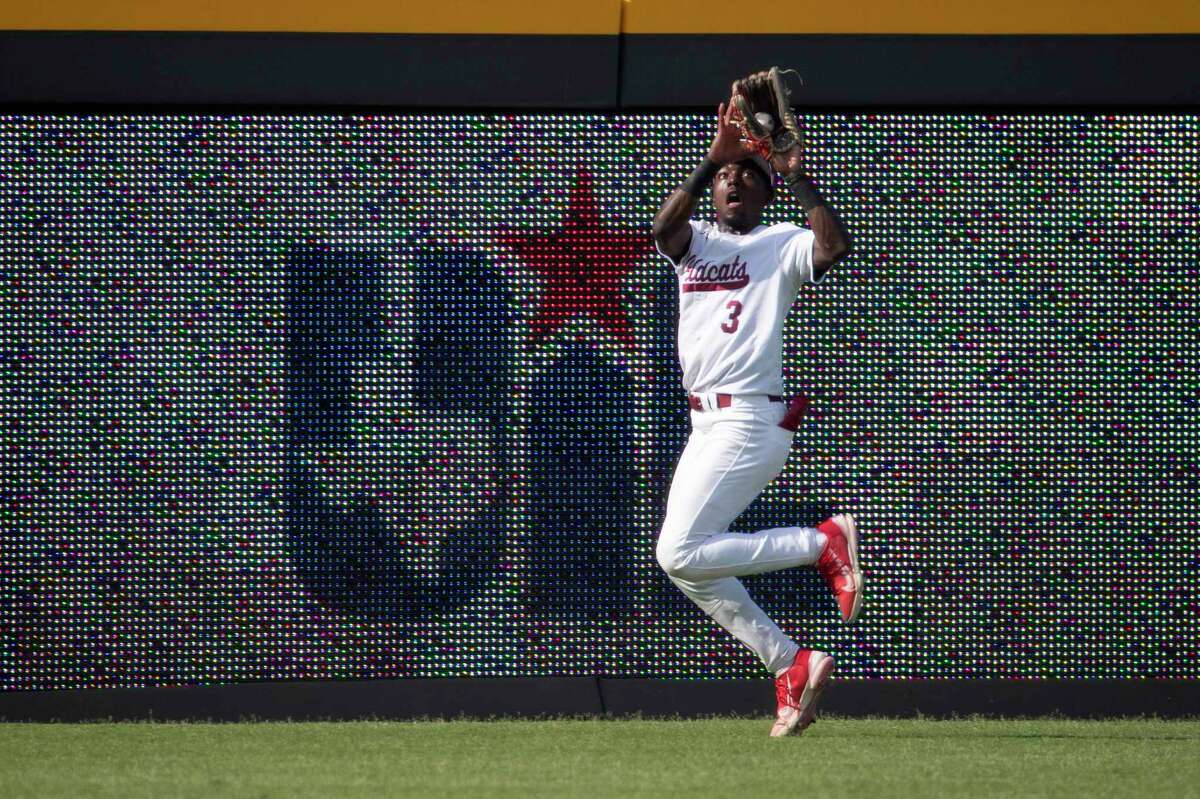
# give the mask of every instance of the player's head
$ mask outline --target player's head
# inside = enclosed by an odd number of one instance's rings
[[[753,153],[738,161],[723,165],[713,179],[713,193],[718,221],[727,227],[744,232],[752,229],[760,223],[763,210],[774,196],[773,175],[769,163],[759,155]]]

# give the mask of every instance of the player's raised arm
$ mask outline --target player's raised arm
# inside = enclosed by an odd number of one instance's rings
[[[813,250],[813,279],[818,282],[829,269],[851,251],[851,242],[847,231],[839,218],[816,187],[812,179],[804,170],[801,146],[797,144],[786,152],[774,154],[772,164],[780,173],[788,190],[796,199],[805,213],[815,238]]]
[[[790,93],[782,78],[785,72],[774,67],[734,82],[730,104],[733,109],[733,119],[750,140],[754,141],[764,155],[770,153],[771,166],[783,176],[784,183],[803,209],[815,238],[813,254],[813,279],[819,281],[831,266],[850,252],[851,244],[847,231],[836,214],[819,192],[804,168],[799,127],[791,106]]]
[[[687,180],[668,197],[654,218],[652,231],[658,248],[676,263],[686,252],[691,240],[691,228],[688,222],[705,190],[710,185],[721,165],[739,160],[751,152],[749,145],[741,141],[739,129],[732,119],[732,110],[723,103],[718,108],[717,131],[707,156]]]

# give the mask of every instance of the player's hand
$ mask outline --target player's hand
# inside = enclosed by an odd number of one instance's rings
[[[800,144],[796,144],[788,150],[772,154],[771,163],[774,169],[786,178],[795,174],[804,172],[804,165],[803,152]]]
[[[754,152],[751,143],[741,140],[741,130],[734,116],[735,111],[732,104],[721,103],[718,109],[717,122],[717,131],[708,154],[708,158],[719,165],[737,161]]]

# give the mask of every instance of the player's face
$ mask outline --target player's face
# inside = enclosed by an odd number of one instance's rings
[[[718,221],[726,227],[743,232],[750,230],[758,225],[764,208],[769,198],[769,189],[763,176],[759,170],[747,162],[739,162],[722,166],[713,180],[713,189]]]

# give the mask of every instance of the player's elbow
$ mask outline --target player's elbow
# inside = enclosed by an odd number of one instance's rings
[[[813,268],[814,274],[818,280],[837,263],[851,254],[853,248],[850,242],[843,238],[818,249],[813,253]]]
[[[666,244],[671,232],[671,227],[666,220],[661,215],[654,217],[651,230],[653,238],[660,248]]]
[[[664,252],[668,250],[669,246],[669,241],[656,230],[653,234],[653,240],[656,247],[660,252]]]
[[[689,216],[680,209],[668,203],[661,208],[652,220],[651,232],[657,242],[661,244],[676,240],[688,234],[690,230],[688,221]]]
[[[832,266],[842,260],[850,254],[852,250],[852,245],[848,238],[844,236],[837,236],[825,249],[825,256],[828,266]]]
[[[832,248],[831,257],[832,263],[836,263],[851,254],[853,248],[851,243],[848,239],[843,237],[838,240]]]

